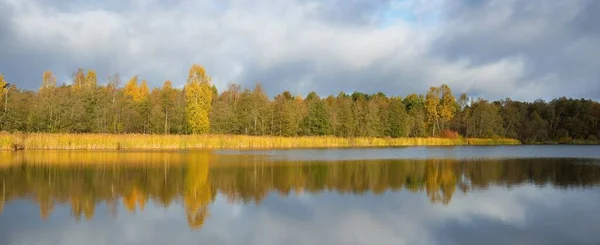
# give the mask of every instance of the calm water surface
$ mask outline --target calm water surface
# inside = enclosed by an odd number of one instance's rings
[[[0,152],[0,245],[73,244],[287,244],[600,244],[600,146],[517,146],[513,147],[419,147],[372,149],[338,149],[226,151],[100,152],[72,151],[50,151]]]

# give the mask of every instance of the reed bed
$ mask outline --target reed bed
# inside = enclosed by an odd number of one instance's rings
[[[244,135],[160,135],[138,134],[52,134],[44,133],[22,134],[14,134],[2,133],[0,137],[0,149],[8,150],[13,149],[36,150],[109,150],[132,149],[244,149],[271,148],[305,148],[348,147],[379,147],[402,146],[443,146],[466,145],[511,145],[520,144],[519,140],[498,138],[490,139],[468,138],[458,138],[454,139],[446,138],[344,138],[327,136],[309,137],[248,136]]]

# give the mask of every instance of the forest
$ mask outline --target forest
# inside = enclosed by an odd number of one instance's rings
[[[317,136],[401,138],[405,137],[480,138],[513,138],[525,143],[597,143],[600,136],[600,103],[589,99],[558,98],[550,101],[537,100],[532,102],[515,101],[508,98],[497,101],[469,97],[465,94],[455,96],[448,85],[433,86],[424,94],[410,93],[403,97],[389,96],[382,92],[371,94],[356,92],[349,94],[342,92],[337,95],[319,96],[315,91],[303,96],[284,91],[273,98],[269,98],[260,84],[251,89],[231,83],[225,91],[218,92],[202,65],[192,65],[184,88],[174,88],[172,81],[165,81],[162,86],[150,89],[147,82],[136,75],[124,83],[118,73],[100,80],[95,71],[80,69],[73,73],[72,83],[59,83],[51,71],[44,72],[40,78],[40,88],[36,91],[20,89],[14,84],[20,81],[7,81],[0,73],[0,131],[8,132],[35,133],[176,134],[205,134],[271,136]],[[398,95],[401,91],[388,91]]]

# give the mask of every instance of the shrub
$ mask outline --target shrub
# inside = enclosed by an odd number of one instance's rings
[[[458,132],[456,131],[446,129],[441,131],[441,136],[444,138],[455,139],[460,138],[460,136]]]
[[[569,137],[561,137],[560,139],[559,137],[558,143],[561,144],[567,144],[572,143],[573,139]]]

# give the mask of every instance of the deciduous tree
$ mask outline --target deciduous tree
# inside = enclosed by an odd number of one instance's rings
[[[186,116],[192,133],[199,134],[207,133],[210,129],[209,112],[210,114],[213,92],[211,85],[211,78],[206,73],[204,67],[197,65],[193,65],[190,69],[186,85],[184,89],[186,102]]]

